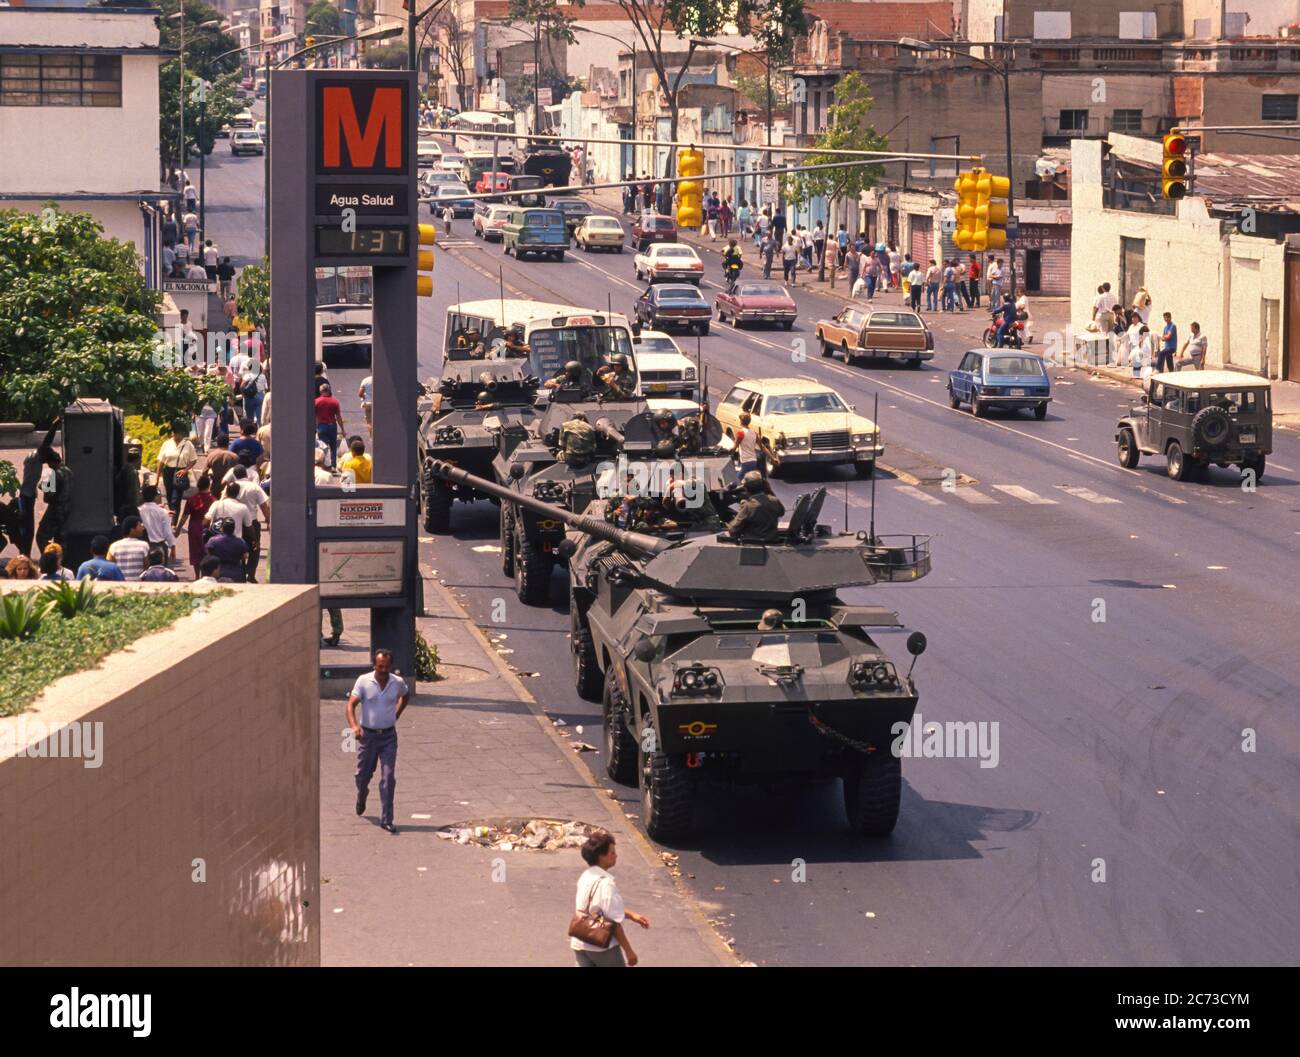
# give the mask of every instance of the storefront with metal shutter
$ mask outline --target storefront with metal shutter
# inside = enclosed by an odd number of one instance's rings
[[[932,259],[933,241],[933,215],[909,214],[909,224],[910,230],[909,247],[913,261],[927,263]]]
[[[1071,277],[1070,256],[1071,226],[1058,224],[1021,224],[1019,237],[1014,242],[1018,277],[1026,293],[1044,296],[1069,296]]]

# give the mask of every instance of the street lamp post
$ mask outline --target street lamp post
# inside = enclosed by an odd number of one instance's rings
[[[964,57],[990,70],[1001,78],[1004,98],[1005,132],[1005,144],[1007,175],[1011,188],[1008,206],[1011,214],[1015,213],[1015,200],[1013,176],[1012,135],[1012,115],[1009,88],[1010,65],[1005,61],[1000,65],[943,44],[905,37],[898,39],[898,46],[914,51],[926,51],[939,50],[954,56]],[[1016,256],[1013,248],[1008,250],[1008,259],[1010,271],[1010,292],[1015,296],[1017,279]]]

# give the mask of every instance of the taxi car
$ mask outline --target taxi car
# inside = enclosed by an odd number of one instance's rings
[[[698,371],[695,363],[684,355],[670,335],[662,331],[642,330],[637,334],[634,330],[633,345],[637,364],[641,395],[668,395],[693,396],[697,391]]]
[[[743,323],[769,322],[779,323],[787,330],[791,330],[797,317],[797,304],[783,285],[772,280],[741,280],[736,283],[733,293],[723,289],[715,296],[715,308],[719,323],[731,320],[733,327],[738,327]]]
[[[1045,419],[1051,398],[1051,382],[1042,358],[1019,350],[980,350],[967,351],[956,369],[949,372],[947,387],[950,405],[956,410],[963,402],[969,403],[973,416],[982,417],[990,406],[995,406],[1010,410],[1032,409],[1037,420]]]
[[[933,337],[923,319],[918,313],[902,309],[875,310],[850,304],[845,306],[831,319],[818,321],[814,329],[824,357],[840,354],[849,365],[866,358],[885,358],[904,361],[911,367],[919,367],[922,362],[934,358]]]
[[[1267,454],[1271,453],[1272,419],[1270,382],[1257,377],[1224,370],[1159,372],[1150,377],[1140,404],[1119,420],[1116,435],[1118,460],[1124,468],[1136,468],[1143,454],[1164,455],[1168,476],[1178,481],[1192,478],[1211,464],[1254,472],[1256,482],[1263,476]]]
[[[637,279],[645,279],[651,283],[661,280],[691,282],[698,286],[704,277],[704,265],[692,247],[683,244],[652,244],[634,257],[634,272]]]
[[[591,215],[582,219],[575,230],[574,237],[576,245],[589,253],[593,247],[600,247],[622,253],[624,244],[624,231],[621,223],[614,217]]]
[[[833,389],[806,376],[739,380],[718,405],[716,414],[727,436],[733,438],[740,427],[740,415],[747,412],[760,443],[760,459],[769,474],[783,465],[815,464],[820,465],[852,464],[859,476],[869,476],[873,470],[876,458],[885,450],[877,427],[871,420],[857,414]]]

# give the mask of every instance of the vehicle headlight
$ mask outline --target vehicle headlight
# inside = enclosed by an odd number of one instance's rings
[[[560,481],[539,481],[534,486],[533,493],[534,497],[545,502],[554,502],[564,499],[565,487]]]
[[[787,439],[787,446],[791,449],[804,449],[809,447],[809,438],[805,437],[797,437]]]
[[[684,370],[683,377],[686,380],[695,380],[697,375],[695,367],[688,367]]]
[[[867,444],[870,438],[870,435],[865,433],[852,434],[852,442],[855,446]]]
[[[703,666],[694,665],[676,670],[671,693],[675,696],[696,696],[720,693],[724,684],[720,672],[716,669]]]
[[[900,685],[896,670],[889,662],[860,661],[850,664],[848,682],[855,690],[868,690],[873,689],[890,690]]]
[[[464,442],[464,436],[462,431],[457,427],[446,427],[439,427],[435,432],[435,441],[440,444],[460,444]]]

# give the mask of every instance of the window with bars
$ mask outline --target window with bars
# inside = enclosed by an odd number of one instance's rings
[[[1298,104],[1298,94],[1267,94],[1262,96],[1262,107],[1261,114],[1262,120],[1288,121],[1293,122],[1297,121]]]
[[[1112,131],[1140,133],[1142,129],[1142,109],[1115,109],[1113,113],[1111,127]]]
[[[1059,130],[1064,131],[1087,131],[1089,126],[1089,111],[1085,109],[1062,109],[1059,113]]]
[[[121,55],[38,54],[7,53],[0,55],[0,106],[80,106],[121,107]]]

